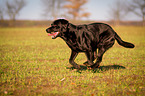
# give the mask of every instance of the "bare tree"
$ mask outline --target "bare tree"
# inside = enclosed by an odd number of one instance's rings
[[[127,11],[130,12],[131,12],[142,18],[143,26],[145,26],[145,0],[132,0],[128,3],[127,7]]]
[[[4,0],[0,0],[0,20],[4,20],[5,10],[5,6],[4,8],[5,4]]]
[[[63,14],[61,12],[63,8],[64,7],[62,7],[64,3],[65,0],[42,0],[43,8],[44,6],[44,11],[43,16],[47,17],[51,17],[50,16],[54,19],[55,19]]]
[[[23,0],[15,0],[12,2],[11,2],[7,0],[6,2],[7,12],[7,13],[10,18],[10,19],[15,21],[16,19],[17,14],[18,15],[20,11],[26,4],[27,3]]]
[[[0,20],[4,20],[4,13],[3,8],[0,7]]]
[[[120,25],[121,18],[122,19],[125,15],[125,8],[124,10],[125,5],[123,1],[121,0],[116,0],[113,4],[113,6],[112,4],[109,11],[109,15],[111,15],[108,17],[112,17],[110,19],[114,21],[114,25]]]
[[[68,13],[72,15],[74,20],[78,19],[77,18],[83,17],[87,17],[91,14],[87,12],[82,12],[84,11],[82,7],[83,5],[87,3],[87,0],[67,0],[66,1],[70,3],[65,5],[63,5],[65,6],[63,7],[68,9]]]

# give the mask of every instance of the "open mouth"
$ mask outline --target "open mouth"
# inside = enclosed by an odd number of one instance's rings
[[[47,35],[50,36],[51,36],[53,40],[54,39],[55,39],[60,32],[52,32]]]

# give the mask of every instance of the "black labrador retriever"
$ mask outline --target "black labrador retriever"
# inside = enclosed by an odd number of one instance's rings
[[[61,37],[67,44],[71,49],[71,55],[69,60],[70,64],[74,66],[76,69],[80,69],[80,66],[75,63],[74,61],[79,52],[85,52],[86,56],[87,56],[87,60],[84,64],[90,66],[87,68],[91,69],[98,68],[100,63],[102,60],[103,55],[108,49],[114,45],[115,40],[117,40],[118,44],[124,47],[129,48],[134,48],[134,45],[130,43],[123,41],[117,34],[109,25],[102,23],[94,23],[86,25],[75,25],[68,22],[67,20],[63,19],[57,19],[59,20],[55,20],[51,25],[51,27],[47,28],[46,31],[50,37],[51,35],[53,40],[54,39],[58,37]],[[93,61],[97,58],[96,62],[94,63]],[[98,50],[98,55],[97,52],[97,48]]]

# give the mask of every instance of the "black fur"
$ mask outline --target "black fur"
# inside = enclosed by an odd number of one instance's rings
[[[102,23],[94,23],[87,25],[74,25],[68,22],[67,20],[63,19],[59,19],[55,21],[54,21],[51,26],[47,30],[46,28],[47,33],[55,32],[59,32],[59,33],[54,39],[58,37],[61,37],[67,44],[71,49],[72,50],[71,55],[69,60],[70,64],[72,64],[75,68],[80,69],[80,66],[75,63],[74,61],[79,52],[85,52],[85,53],[87,57],[87,61],[83,64],[87,64],[91,66],[89,67],[93,69],[99,67],[99,65],[102,60],[103,55],[108,49],[114,45],[115,39],[117,40],[118,44],[127,48],[134,48],[134,45],[130,43],[126,42],[124,42],[110,26],[106,24]],[[96,62],[94,63],[93,61],[97,58]],[[96,52],[98,48],[98,55]]]

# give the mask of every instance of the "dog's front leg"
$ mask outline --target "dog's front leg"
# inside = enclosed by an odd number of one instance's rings
[[[78,52],[72,50],[71,55],[69,61],[70,64],[74,66],[72,67],[75,67],[77,69],[81,69],[79,65],[76,65],[78,64],[74,62],[75,59],[78,54]]]

